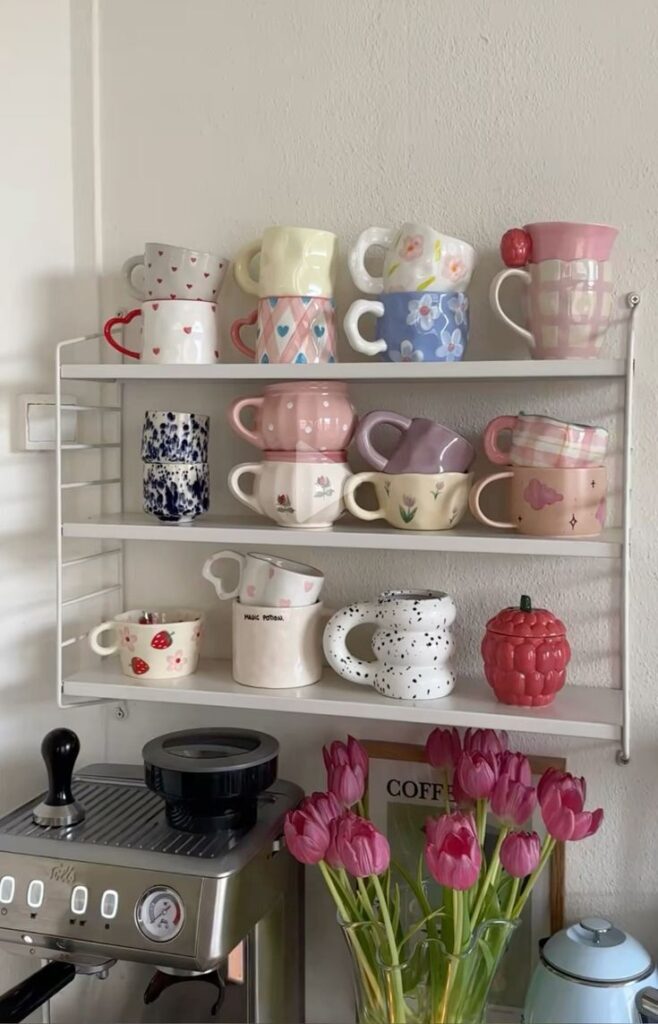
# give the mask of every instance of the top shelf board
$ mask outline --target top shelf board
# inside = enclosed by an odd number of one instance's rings
[[[321,364],[307,365],[230,363],[205,365],[103,364],[66,364],[61,367],[61,378],[68,380],[131,381],[196,380],[257,380],[265,383],[277,380],[332,380],[374,382],[399,381],[432,382],[467,380],[510,380],[588,378],[620,378],[626,375],[626,360],[602,359],[580,360],[495,360],[446,363],[409,364],[368,362]]]

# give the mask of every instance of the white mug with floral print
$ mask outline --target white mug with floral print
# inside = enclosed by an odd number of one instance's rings
[[[298,528],[328,528],[344,513],[343,492],[345,483],[351,475],[345,452],[298,452],[264,451],[262,463],[244,463],[233,468],[229,474],[228,485],[231,492],[241,503],[261,514],[267,516],[280,526]],[[254,480],[252,493],[243,491],[239,481],[244,475],[252,475]]]
[[[368,294],[423,291],[446,292],[465,291],[469,284],[476,261],[475,249],[467,242],[441,233],[429,226],[408,221],[400,229],[372,227],[362,232],[349,254],[349,268],[356,287]],[[373,247],[386,249],[382,276],[376,277],[368,272],[365,265],[366,254]]]
[[[204,615],[200,610],[182,608],[166,609],[143,609],[124,612],[92,629],[88,638],[91,649],[102,657],[118,653],[123,674],[130,677],[148,682],[152,680],[175,682],[179,678],[193,674],[197,669],[204,624]],[[99,642],[99,638],[105,631],[114,631],[115,641],[106,647]]]
[[[469,473],[452,472],[440,473],[397,473],[393,474],[371,471],[356,474],[347,482],[344,492],[344,499],[347,510],[357,518],[370,521],[382,518],[396,528],[414,531],[452,529],[458,525],[466,512],[473,475]],[[377,500],[377,509],[364,509],[357,501],[356,492],[361,486],[368,483],[374,487]]]

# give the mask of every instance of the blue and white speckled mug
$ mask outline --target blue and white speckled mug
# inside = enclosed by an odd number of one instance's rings
[[[192,412],[154,411],[147,411],[144,416],[142,435],[142,460],[146,463],[185,463],[206,464],[208,459],[209,416]]]
[[[380,300],[357,300],[350,307],[344,321],[344,326],[349,342],[356,351],[371,356],[381,354],[384,361],[401,362],[444,362],[459,361],[463,358],[468,338],[468,297],[462,292],[397,292],[382,294]],[[376,341],[368,341],[359,332],[359,320],[365,313],[371,313],[380,319],[376,331]]]
[[[180,523],[189,522],[209,509],[209,478],[208,465],[204,463],[198,464],[162,462],[164,463],[144,463],[143,472],[144,510],[156,516],[163,522]]]

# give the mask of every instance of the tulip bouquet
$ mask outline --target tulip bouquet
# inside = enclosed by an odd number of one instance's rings
[[[387,839],[367,817],[368,755],[353,737],[323,749],[328,791],[311,795],[287,816],[284,829],[289,852],[304,864],[317,864],[336,906],[340,923],[351,951],[356,981],[360,1024],[481,1024],[488,992],[512,931],[557,842],[583,839],[596,833],[602,821],[603,810],[585,811],[585,780],[549,768],[534,787],[527,757],[509,750],[507,733],[467,729],[463,737],[454,729],[435,729],[426,741],[426,760],[442,775],[445,812],[425,823],[423,853],[415,875],[392,861]],[[485,829],[492,816],[499,828],[490,858],[484,852]],[[538,804],[546,832],[543,842],[535,831],[524,831]],[[433,906],[427,882],[432,879],[439,884],[441,896]]]

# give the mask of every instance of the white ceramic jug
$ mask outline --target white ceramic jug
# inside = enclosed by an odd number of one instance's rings
[[[373,686],[378,692],[390,698],[406,700],[437,699],[451,692],[455,683],[455,675],[450,665],[454,644],[450,628],[456,617],[456,607],[452,598],[442,591],[384,591],[375,602],[350,605],[333,615],[326,627],[323,641],[326,658],[336,673],[352,682]],[[349,652],[346,642],[349,632],[359,624],[372,621],[377,627],[371,642],[375,660],[370,662],[358,659]]]

